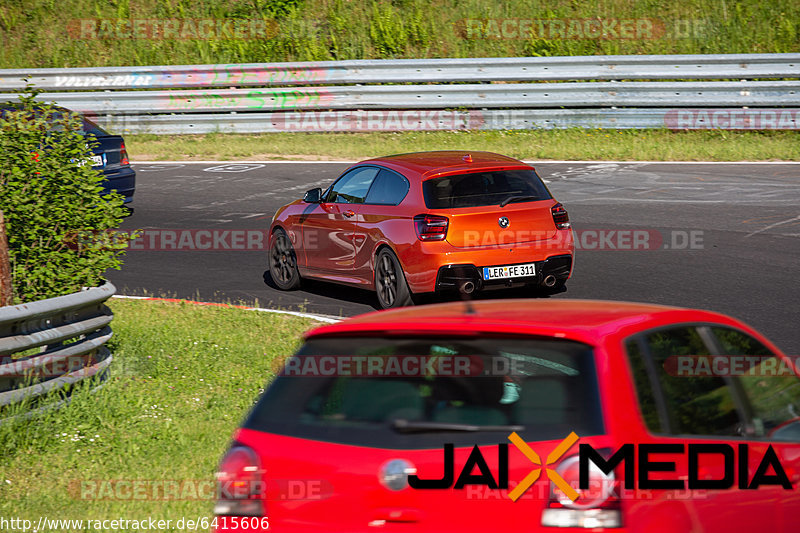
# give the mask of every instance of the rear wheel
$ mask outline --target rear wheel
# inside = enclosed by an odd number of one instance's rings
[[[291,242],[287,234],[283,230],[279,229],[274,232],[270,247],[269,260],[269,268],[272,279],[276,286],[282,290],[289,290],[297,288],[300,283],[300,277],[297,265],[296,255]]]
[[[382,309],[386,309],[413,305],[413,301],[399,261],[393,253],[387,249],[383,249],[379,253],[376,259],[375,276],[375,286],[379,304]]]

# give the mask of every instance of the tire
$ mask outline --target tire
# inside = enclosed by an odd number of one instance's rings
[[[378,302],[381,309],[388,309],[413,305],[413,301],[402,269],[399,262],[394,253],[387,249],[382,249],[377,256],[375,266],[375,286]]]
[[[282,290],[290,290],[298,288],[301,280],[297,266],[297,257],[291,242],[287,234],[281,229],[277,229],[273,234],[270,246],[269,255],[269,271],[273,281],[278,288]]]

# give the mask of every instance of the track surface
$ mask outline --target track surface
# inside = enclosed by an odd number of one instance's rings
[[[616,163],[535,163],[554,196],[567,207],[574,227],[591,248],[604,235],[606,248],[620,244],[611,230],[651,230],[650,236],[661,236],[664,244],[655,250],[588,249],[578,250],[575,273],[565,292],[553,297],[629,300],[710,309],[735,316],[755,326],[788,353],[800,355],[800,164]],[[124,222],[125,229],[202,230],[266,230],[276,209],[314,186],[326,187],[348,165],[344,163],[146,163],[133,165],[138,173],[133,215]],[[132,250],[127,253],[123,270],[108,273],[120,294],[170,296],[215,301],[231,301],[334,315],[350,316],[374,310],[374,295],[365,291],[321,283],[307,284],[302,290],[285,293],[272,288],[265,280],[266,252],[245,250],[177,251]],[[491,297],[514,298],[515,292],[493,292]]]

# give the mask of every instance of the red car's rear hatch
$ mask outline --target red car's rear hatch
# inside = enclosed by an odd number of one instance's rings
[[[541,201],[518,203],[511,203],[500,209],[498,205],[455,210],[449,214],[449,226],[446,240],[455,247],[465,247],[502,246],[551,239],[558,236],[550,208],[557,202],[551,199]]]
[[[537,481],[514,502],[509,495],[517,485],[536,468],[513,444],[508,443],[508,472],[499,468],[497,445],[483,445],[478,448],[495,483],[508,479],[510,489],[495,489],[483,484],[468,484],[461,488],[417,489],[406,486],[396,491],[384,482],[401,465],[410,465],[422,479],[444,478],[444,453],[442,449],[418,450],[379,449],[321,442],[243,430],[236,440],[253,449],[261,457],[265,479],[265,515],[269,517],[270,530],[300,532],[434,531],[495,531],[512,530],[520,524],[527,524],[526,531],[539,531],[542,514],[551,496],[550,480],[543,472]],[[454,476],[456,481],[472,455],[477,458],[472,446],[455,448],[453,456]],[[545,441],[531,444],[544,458],[561,441]],[[564,457],[578,453],[575,445]],[[481,471],[476,467],[471,474],[477,477]]]
[[[582,439],[605,433],[592,346],[567,339],[399,335],[310,338],[261,398],[234,439],[258,458],[248,472],[260,472],[265,485],[263,514],[269,517],[271,531],[397,531],[512,530],[521,523],[537,525],[550,498],[550,482],[544,474],[519,502],[513,502],[508,493],[536,467],[508,438],[515,432],[526,442],[536,442],[544,457],[574,430]],[[408,474],[431,480],[446,479],[441,488],[415,488],[408,485]],[[465,486],[456,488],[460,476]]]

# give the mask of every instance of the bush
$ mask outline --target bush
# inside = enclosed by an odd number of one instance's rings
[[[118,227],[125,213],[122,197],[116,193],[101,195],[103,176],[88,163],[96,138],[83,136],[80,116],[34,100],[34,94],[21,96],[13,111],[8,109],[0,119],[0,209],[4,214],[8,239],[14,304],[67,294],[103,283],[102,275],[109,268],[121,268],[120,257],[126,246],[124,239],[89,239],[76,237],[90,235],[106,235]]]

